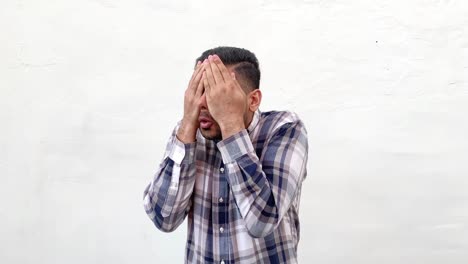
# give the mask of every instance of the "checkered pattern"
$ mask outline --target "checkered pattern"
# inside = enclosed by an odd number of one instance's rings
[[[305,178],[308,148],[306,128],[296,114],[287,111],[261,112],[257,110],[251,123],[248,128],[221,141],[206,140],[198,130],[196,143],[184,144],[175,137],[180,121],[176,126],[168,142],[164,157],[152,180],[144,191],[144,205],[146,212],[157,228],[165,232],[174,231],[188,215],[188,232],[185,255],[186,263],[297,263],[297,250],[300,234],[298,214],[302,182]]]

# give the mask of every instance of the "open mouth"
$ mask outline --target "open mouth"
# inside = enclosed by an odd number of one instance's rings
[[[200,128],[205,129],[209,129],[213,124],[213,120],[205,116],[200,116],[199,118]]]
[[[212,126],[212,122],[208,121],[201,121],[200,123],[200,127],[203,129],[208,129]]]

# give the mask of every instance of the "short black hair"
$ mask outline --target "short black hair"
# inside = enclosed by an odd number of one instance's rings
[[[235,65],[234,69],[236,73],[241,76],[247,82],[246,84],[252,89],[258,89],[260,86],[260,74],[259,63],[257,58],[254,53],[246,49],[234,47],[224,46],[220,46],[215,48],[204,51],[200,57],[196,59],[196,62],[199,61],[203,62],[210,55],[215,54],[220,57],[221,61],[226,65]]]

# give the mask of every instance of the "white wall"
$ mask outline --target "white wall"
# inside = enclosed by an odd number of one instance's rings
[[[461,0],[325,0],[292,1],[248,0],[227,2],[215,1],[103,0],[64,1],[3,0],[0,9],[0,263],[183,263],[186,224],[174,233],[166,234],[156,230],[143,210],[142,193],[158,166],[170,131],[182,113],[182,95],[190,76],[194,60],[203,50],[220,45],[239,46],[253,50],[260,60],[262,72],[263,110],[290,109],[300,114],[309,130],[310,161],[301,204],[302,229],[299,256],[301,263],[341,263],[362,264],[385,263],[468,263],[468,47],[468,2]]]

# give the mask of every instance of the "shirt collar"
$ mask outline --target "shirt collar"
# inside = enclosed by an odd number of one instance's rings
[[[255,128],[258,124],[260,119],[261,113],[261,112],[258,108],[254,113],[252,120],[249,125],[247,129],[248,133],[250,134]]]

